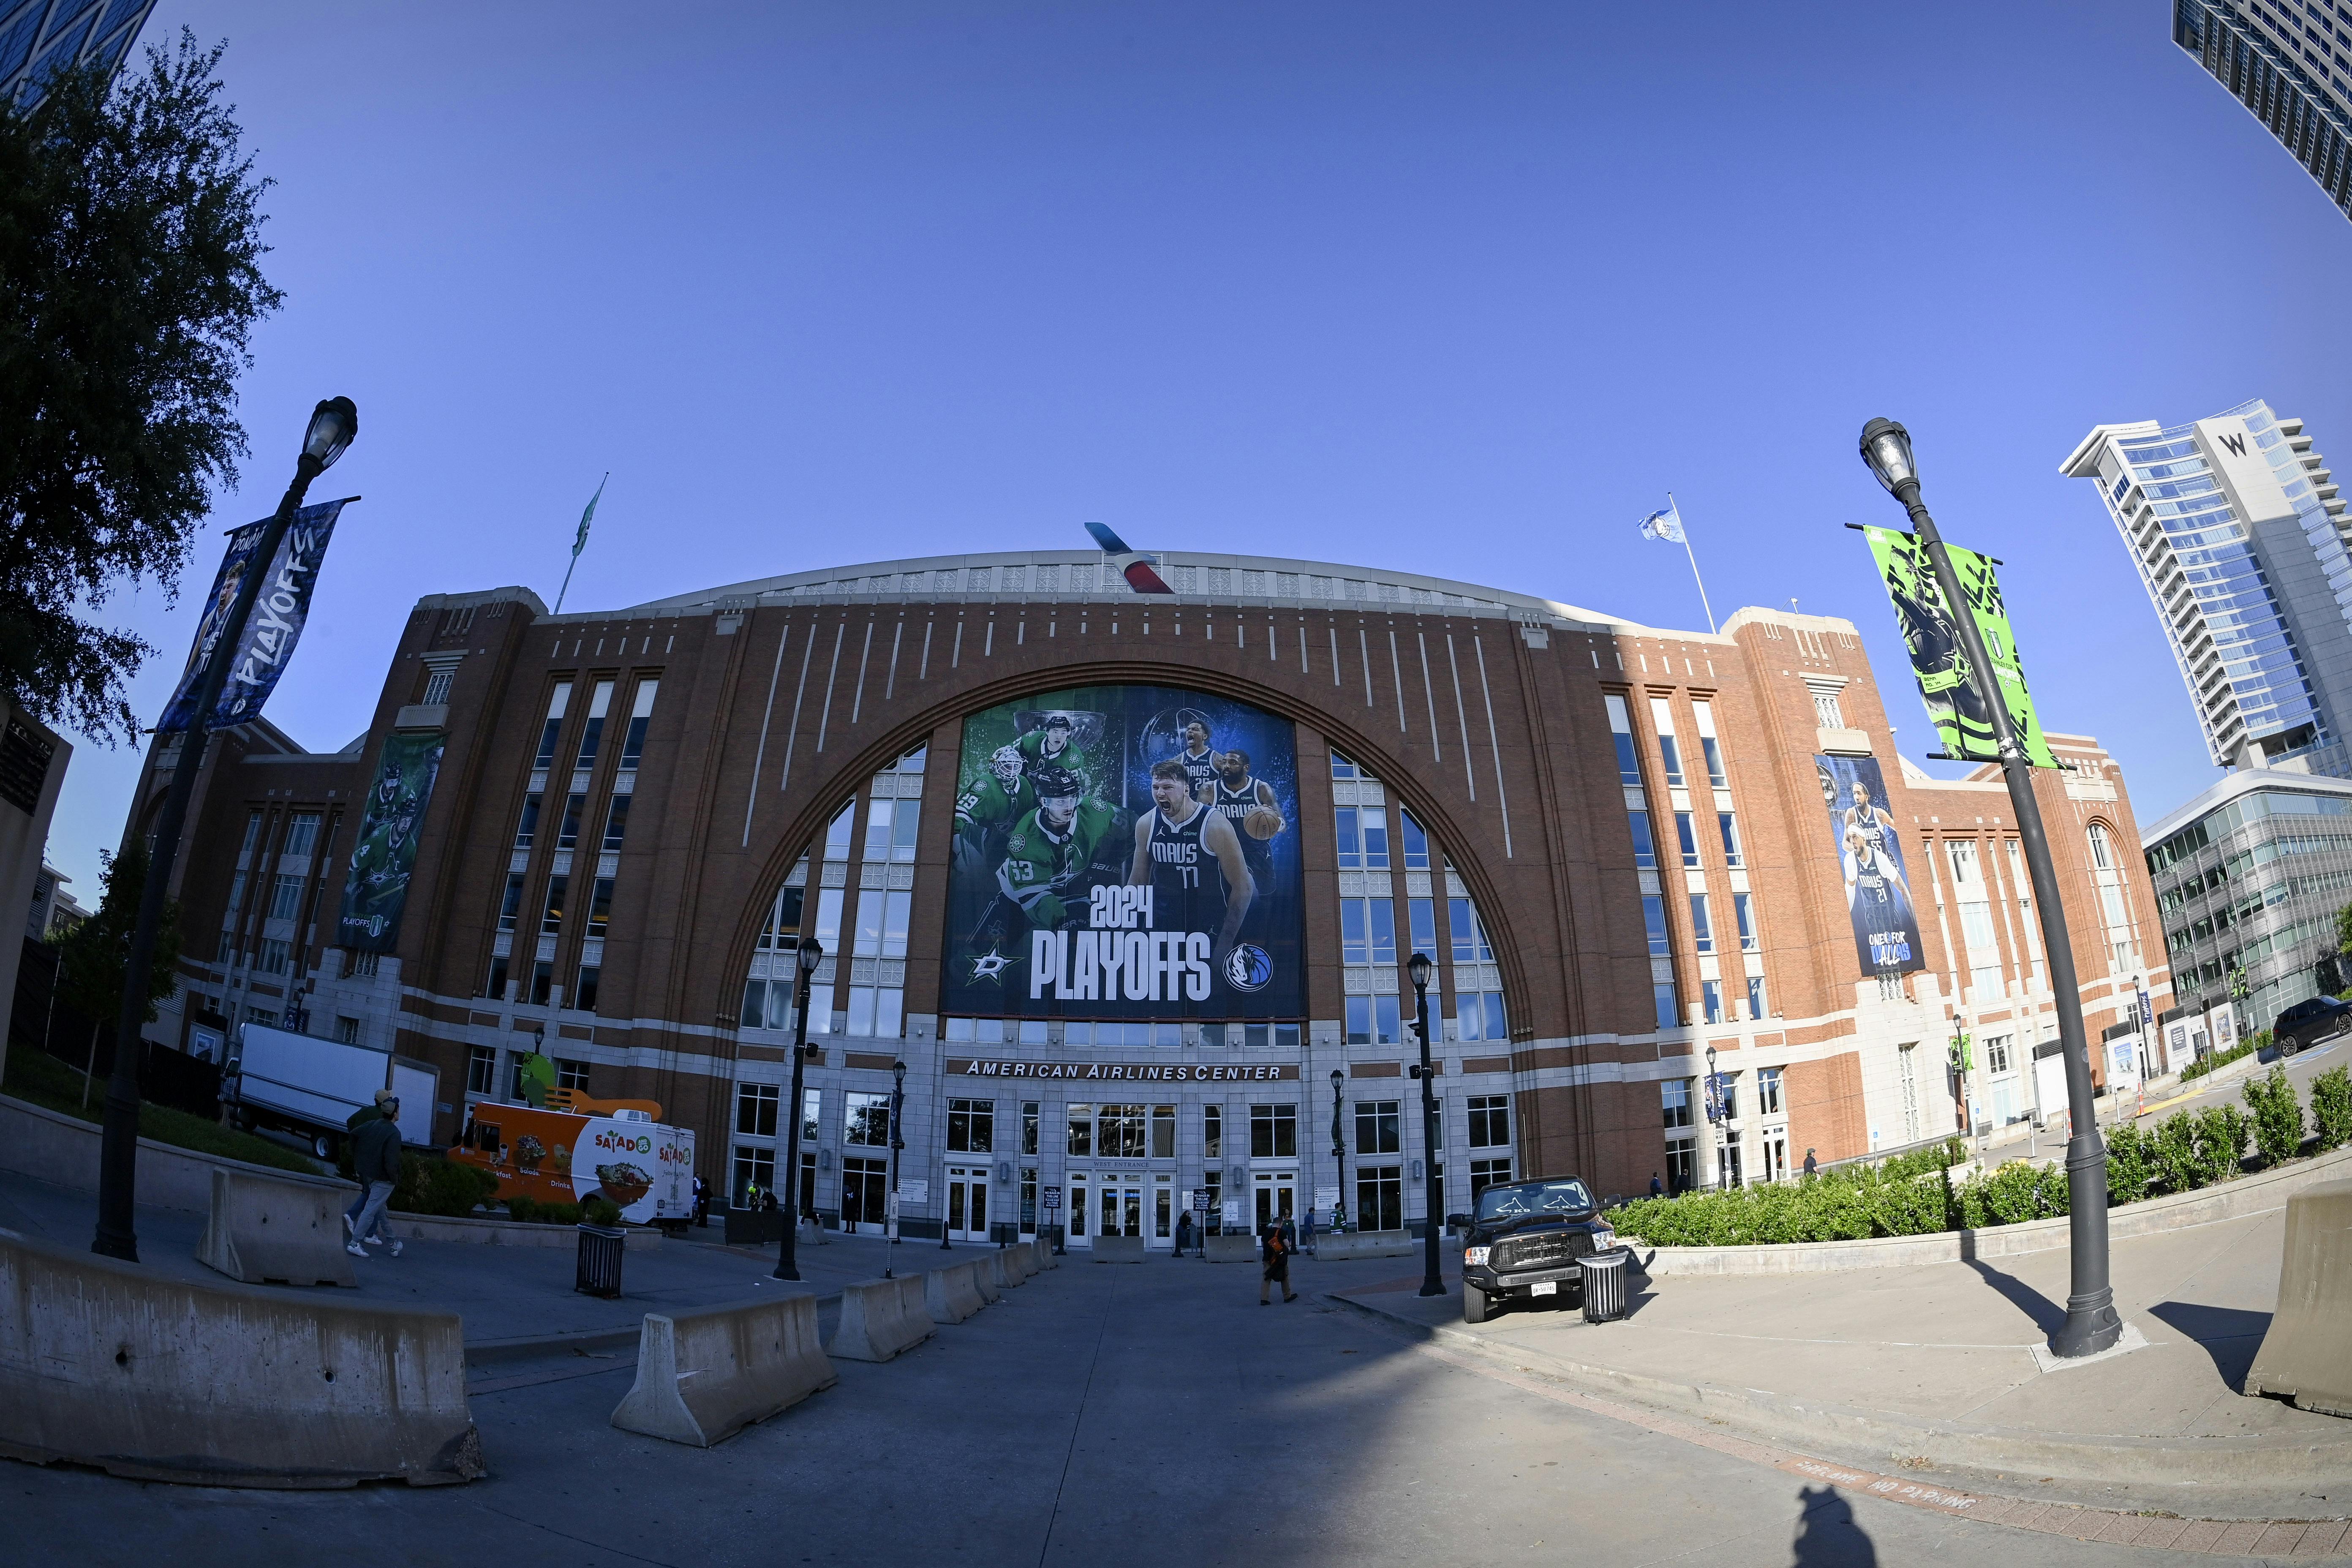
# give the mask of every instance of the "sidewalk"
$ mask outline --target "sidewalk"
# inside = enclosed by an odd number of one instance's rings
[[[2069,1262],[2064,1250],[1998,1260],[1795,1276],[1636,1279],[1630,1318],[1598,1327],[1562,1309],[1507,1311],[1475,1328],[1463,1325],[1457,1277],[1443,1297],[1419,1298],[1420,1271],[1400,1274],[1397,1262],[1308,1266],[1300,1285],[1444,1341],[1599,1394],[1707,1418],[1750,1435],[1860,1464],[1932,1472],[2088,1504],[2203,1516],[2339,1517],[2352,1505],[2352,1423],[2236,1394],[2274,1308],[2284,1215],[2276,1212],[2113,1243],[2110,1266],[2118,1310],[2145,1346],[2045,1373],[2032,1352],[2063,1319]]]
[[[845,1284],[880,1277],[886,1266],[903,1275],[969,1259],[990,1248],[966,1245],[943,1253],[935,1243],[905,1242],[893,1251],[882,1237],[827,1236],[826,1245],[799,1247],[800,1282],[774,1280],[775,1249],[725,1247],[718,1226],[625,1255],[622,1297],[606,1300],[575,1292],[575,1250],[571,1247],[522,1247],[409,1240],[397,1259],[373,1247],[366,1261],[354,1260],[358,1289],[258,1286],[251,1289],[326,1301],[367,1300],[458,1312],[470,1357],[526,1350],[563,1350],[572,1342],[634,1342],[644,1313],[747,1300],[775,1293],[834,1298]],[[74,1249],[88,1247],[95,1222],[96,1198],[91,1194],[0,1172],[0,1226]],[[136,1216],[141,1265],[170,1277],[218,1285],[228,1282],[193,1257],[205,1226],[203,1215],[142,1207]]]

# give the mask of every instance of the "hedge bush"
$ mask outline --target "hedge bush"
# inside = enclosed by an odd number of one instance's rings
[[[495,1194],[498,1178],[484,1170],[438,1158],[403,1153],[400,1174],[389,1207],[397,1212],[458,1217],[468,1215]]]
[[[1790,1184],[1634,1200],[1612,1215],[1618,1233],[1654,1245],[1699,1247],[1855,1239],[1989,1227],[2065,1215],[2071,1194],[2063,1162],[2042,1166],[2021,1160],[1953,1183],[1949,1169],[1966,1159],[1962,1144],[1953,1142],[1872,1165],[1841,1166]],[[2282,1068],[2243,1088],[2252,1116],[2228,1103],[2173,1115],[2148,1130],[2128,1123],[2107,1131],[2107,1176],[2110,1205],[2197,1190],[2240,1174],[2252,1143],[2270,1166],[2294,1156],[2304,1137],[2303,1111]],[[2311,1087],[2311,1113],[2323,1152],[2352,1142],[2352,1069],[2340,1066],[2316,1077]]]
[[[544,1201],[517,1195],[507,1200],[509,1215],[516,1221],[558,1225],[578,1225],[583,1219],[580,1204]]]
[[[2244,1037],[2239,1045],[2224,1051],[2210,1053],[2191,1062],[2182,1068],[2179,1078],[2184,1084],[2269,1047],[2273,1036],[2269,1030],[2261,1030]]]

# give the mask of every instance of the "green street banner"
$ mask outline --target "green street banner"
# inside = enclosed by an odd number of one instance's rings
[[[1899,530],[1865,526],[1864,532],[1908,648],[1925,706],[1952,758],[1998,762],[1999,751],[1991,713],[1970,669],[1963,640],[1933,572],[1912,533]],[[1981,637],[2011,718],[2031,765],[2058,767],[2046,742],[2025,681],[2015,640],[1992,562],[1975,552],[1947,544],[1948,552]]]
[[[416,850],[418,831],[436,781],[446,742],[445,731],[394,733],[385,742],[344,887],[336,944],[354,951],[382,953],[394,951]]]

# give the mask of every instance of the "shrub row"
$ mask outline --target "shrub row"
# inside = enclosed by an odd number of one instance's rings
[[[2240,1044],[2227,1050],[2207,1054],[2192,1061],[2180,1070],[2179,1079],[2184,1084],[2267,1047],[2273,1037],[2269,1030],[2262,1030],[2244,1037]]]
[[[1857,1239],[1993,1226],[2064,1215],[2071,1205],[2063,1164],[2037,1165],[2021,1160],[1954,1182],[1949,1168],[1963,1162],[1965,1149],[1957,1141],[1873,1165],[1843,1166],[1793,1183],[1635,1201],[1612,1215],[1618,1233],[1660,1246],[1701,1247]],[[2304,1112],[2282,1067],[2242,1089],[2251,1114],[2230,1103],[2177,1113],[2149,1130],[2126,1123],[2107,1132],[2109,1204],[2136,1203],[2158,1193],[2186,1193],[2225,1180],[2242,1170],[2251,1143],[2267,1165],[2295,1156],[2306,1138]],[[2316,1077],[2310,1087],[2311,1118],[2322,1152],[2352,1142],[2352,1072],[2342,1065]]]

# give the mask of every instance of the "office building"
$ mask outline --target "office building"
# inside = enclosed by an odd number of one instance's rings
[[[2174,0],[2174,42],[2242,103],[2309,173],[2338,209],[2352,216],[2352,5],[2326,0]]]
[[[0,0],[0,95],[21,104],[39,97],[40,84],[49,73],[68,64],[93,63],[110,69],[121,67],[155,0],[26,0],[12,7]]]
[[[2347,552],[2346,505],[2300,420],[2281,418],[2259,399],[2209,418],[2167,428],[2151,422],[2095,426],[2061,466],[2065,476],[2093,481],[2130,552],[2166,632],[2215,764],[2352,776],[2347,724],[2352,721],[2352,558]]]

